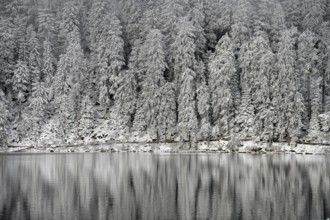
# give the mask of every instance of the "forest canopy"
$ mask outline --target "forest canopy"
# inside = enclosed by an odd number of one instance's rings
[[[200,140],[212,140],[240,138],[269,142],[284,141],[294,145],[298,142],[327,141],[330,129],[330,1],[323,0],[104,0],[2,0],[0,4],[0,145],[28,141],[36,143],[59,140],[64,141],[95,139],[113,135],[138,134],[147,134],[154,140],[164,142],[178,140],[194,143]]]

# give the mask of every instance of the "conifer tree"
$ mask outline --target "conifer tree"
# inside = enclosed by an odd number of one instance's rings
[[[21,103],[25,101],[28,89],[29,81],[29,69],[26,63],[27,62],[21,61],[19,60],[16,65],[15,68],[14,74],[12,80],[13,88],[13,92],[14,90],[17,99],[19,103],[20,106],[21,104]]]
[[[52,34],[53,36],[57,31],[57,23],[58,21],[56,20],[54,15],[50,10],[46,9],[40,9],[38,15],[37,20],[38,28],[38,32],[40,35],[41,36],[45,38],[52,38]]]
[[[122,71],[119,76],[119,83],[118,81],[119,86],[116,92],[115,98],[116,104],[116,109],[120,118],[117,119],[121,122],[121,123],[126,131],[130,131],[130,129],[132,126],[133,117],[135,112],[136,107],[137,89],[137,85],[135,73],[133,71],[135,70],[130,70],[126,71]]]
[[[274,132],[270,129],[274,127],[271,123],[275,121],[273,113],[273,107],[271,101],[272,101],[271,80],[275,73],[274,66],[275,60],[275,56],[270,47],[270,44],[266,34],[263,32],[257,32],[255,37],[252,38],[251,46],[252,50],[251,67],[251,75],[253,75],[252,96],[252,101],[254,106],[255,118],[254,123],[255,133],[263,138],[264,134],[264,129],[266,129],[267,139],[272,139],[271,134]]]
[[[81,107],[81,111],[82,111],[80,120],[79,121],[79,126],[78,131],[80,138],[84,138],[90,135],[91,135],[92,132],[95,126],[94,120],[95,120],[94,106],[89,96],[90,95],[85,95],[85,96],[82,100]]]
[[[248,40],[248,39],[251,35],[251,28],[252,24],[251,23],[252,13],[253,9],[251,4],[250,1],[242,0],[237,0],[237,1],[234,8],[235,13],[233,13],[233,24],[231,28],[231,35],[233,39],[235,47],[238,48]]]
[[[104,28],[97,49],[99,51],[98,56],[98,65],[99,87],[99,100],[104,106],[108,106],[112,104],[113,98],[115,94],[118,87],[118,75],[122,70],[125,63],[124,56],[124,44],[122,36],[122,29],[119,21],[117,17],[110,14],[111,15],[106,16],[102,24]]]
[[[251,41],[247,40],[240,49],[239,54],[238,60],[240,69],[240,78],[241,98],[240,102],[239,111],[235,120],[236,127],[241,133],[243,138],[246,137],[252,137],[255,135],[254,132],[254,109],[252,101],[252,86],[256,76],[252,74],[252,67],[253,49],[251,46]]]
[[[234,49],[230,38],[228,35],[224,35],[218,43],[216,47],[216,51],[211,57],[209,65],[210,81],[210,88],[212,108],[213,112],[212,119],[214,127],[214,135],[218,137],[227,137],[231,135],[233,115],[234,111],[233,95],[231,89],[231,81],[235,75],[236,71]]]
[[[301,26],[301,22],[303,18],[302,1],[300,0],[285,0],[283,3],[283,9],[285,10],[286,18],[286,22],[288,27],[296,27],[300,28]]]
[[[281,37],[279,45],[279,51],[277,55],[277,59],[276,68],[278,72],[277,80],[274,83],[275,85],[273,97],[274,96],[275,115],[276,113],[277,121],[276,130],[279,135],[280,140],[286,140],[290,143],[293,143],[298,139],[302,129],[302,114],[304,113],[305,109],[303,102],[302,97],[298,89],[297,80],[296,57],[296,53],[294,49],[296,42],[297,28],[291,28],[293,29],[286,30],[281,33]]]
[[[205,22],[205,17],[203,11],[203,4],[200,2],[196,3],[195,3],[189,15],[192,22],[194,26],[195,30],[195,37],[196,53],[197,57],[202,58],[206,51],[206,48],[207,44],[205,35],[206,35],[204,30],[206,25]]]
[[[53,86],[55,69],[54,65],[55,59],[53,56],[50,42],[48,38],[47,37],[43,44],[43,51],[42,68],[41,70],[42,74],[45,84],[46,89],[48,94],[47,97],[48,101],[50,101],[53,99],[54,95],[54,84]]]
[[[209,89],[205,82],[203,82],[198,86],[197,91],[197,107],[198,113],[200,117],[200,130],[199,135],[202,140],[209,140],[210,138],[211,131],[210,118],[210,96]]]
[[[9,123],[10,113],[8,109],[8,102],[2,90],[0,88],[0,113],[1,111],[0,118],[0,147],[6,146],[8,144],[7,141],[7,131]]]
[[[14,39],[15,35],[15,32],[9,20],[2,17],[0,20],[0,85],[9,90],[11,90],[11,80],[13,73],[14,68],[15,70],[15,45],[16,43]]]
[[[33,85],[32,93],[30,99],[30,103],[29,107],[31,108],[32,125],[33,131],[33,135],[35,138],[39,137],[39,136],[41,132],[41,127],[42,125],[45,121],[45,110],[47,102],[47,93],[44,82],[35,82]]]
[[[170,141],[174,139],[174,135],[176,134],[176,107],[175,92],[175,88],[174,83],[170,82],[167,82],[162,86],[161,91],[161,98],[159,110],[158,123],[158,132],[160,136],[160,140],[163,142],[166,141]]]
[[[175,77],[178,88],[177,92],[178,94],[178,132],[181,141],[189,141],[190,145],[195,145],[196,141],[196,137],[198,124],[196,112],[196,86],[195,84],[196,74],[194,70],[194,64],[196,63],[195,54],[195,41],[194,28],[191,22],[183,19],[180,24],[180,29],[173,45],[176,49],[174,67],[175,73]]]
[[[145,115],[140,118],[138,117],[135,119],[137,124],[144,124],[148,127],[145,128],[153,135],[157,134],[156,135],[159,141],[158,125],[158,121],[159,111],[161,99],[161,88],[165,82],[164,75],[167,65],[165,61],[165,57],[163,41],[163,36],[158,29],[155,29],[150,31],[148,35],[144,44],[144,50],[143,54],[145,57],[145,68],[146,76],[143,81],[141,95],[141,102],[142,102],[137,114],[138,116]],[[143,118],[144,122],[139,121]]]
[[[325,4],[324,0],[303,0],[302,7],[303,18],[302,23],[304,30],[308,29],[314,31],[318,30],[321,26],[322,21],[325,14]]]
[[[307,118],[304,120],[305,124],[310,118],[309,127],[309,131],[316,137],[319,130],[319,124],[318,117],[320,112],[321,98],[321,75],[318,70],[317,65],[321,60],[318,49],[316,48],[317,38],[313,33],[308,30],[303,32],[300,36],[298,40],[298,51],[297,49],[298,60],[297,67],[300,73],[300,91],[304,98],[305,96],[304,102],[306,109]]]
[[[28,63],[30,71],[32,72],[30,73],[31,79],[32,86],[32,84],[40,81],[41,77],[40,72],[41,72],[40,67],[41,69],[41,64],[39,51],[40,51],[39,41],[37,37],[36,33],[33,29],[30,34],[29,39],[28,45],[29,49]]]

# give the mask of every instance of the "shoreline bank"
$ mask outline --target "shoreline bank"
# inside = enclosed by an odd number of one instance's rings
[[[285,143],[273,143],[270,148],[267,143],[257,143],[253,141],[243,141],[240,146],[229,146],[227,141],[213,141],[209,142],[202,141],[204,142],[198,142],[196,148],[189,148],[189,146],[183,146],[179,143],[159,143],[137,142],[122,142],[78,144],[74,145],[46,145],[41,147],[29,146],[11,146],[3,148],[0,148],[0,153],[82,153],[113,152],[133,152],[137,153],[139,152],[162,153],[240,153],[263,154],[283,153],[302,154],[330,154],[330,146],[326,145],[304,144],[299,144],[295,147],[292,147]]]

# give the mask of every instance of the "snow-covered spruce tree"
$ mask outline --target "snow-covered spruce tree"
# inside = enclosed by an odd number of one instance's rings
[[[29,79],[29,69],[26,63],[26,62],[19,60],[16,65],[12,79],[13,90],[16,98],[20,107],[21,107],[22,101],[23,103],[26,99],[26,92],[28,91]]]
[[[50,101],[54,98],[54,85],[53,85],[55,69],[54,66],[55,59],[52,52],[51,44],[48,38],[46,38],[43,44],[43,52],[42,67],[41,71],[45,84],[45,85],[47,92],[47,100]]]
[[[330,83],[330,45],[327,45],[326,49],[325,49],[327,53],[325,54],[327,54],[325,62],[325,72],[324,72],[326,77],[325,78],[324,88],[327,89],[324,95],[324,99],[325,103],[324,109],[326,112],[330,112],[330,93],[327,91],[329,91]]]
[[[53,36],[56,32],[57,27],[57,22],[54,15],[50,10],[46,9],[39,9],[39,12],[36,20],[38,27],[38,32],[42,38],[53,38]]]
[[[234,44],[236,48],[238,48],[248,40],[248,39],[251,35],[251,26],[252,20],[251,22],[253,8],[250,2],[245,0],[237,0],[236,5],[235,3],[234,9],[235,13],[233,13],[233,18],[232,16],[233,21],[233,25],[231,27],[231,36],[233,40],[233,44]]]
[[[176,123],[177,119],[176,110],[175,87],[174,83],[170,82],[167,82],[162,86],[161,91],[161,98],[159,110],[158,123],[158,132],[160,136],[160,141],[164,142],[167,141],[172,141],[174,138],[175,133],[176,135]]]
[[[1,18],[0,21],[0,85],[8,90],[11,90],[11,80],[14,68],[15,68],[15,52],[14,54],[15,49],[16,41],[15,43],[14,37],[15,33],[9,19]]]
[[[217,33],[221,28],[221,32],[223,27],[222,25],[224,24],[228,24],[227,21],[228,21],[226,16],[225,14],[222,18],[222,9],[226,10],[227,8],[227,2],[231,4],[231,1],[223,0],[224,1],[214,0],[210,0],[206,1],[203,1],[204,5],[205,23],[205,36],[207,41],[207,45],[209,49],[210,48],[214,49],[217,43]],[[224,23],[221,22],[224,21]]]
[[[119,85],[115,95],[115,99],[116,111],[117,112],[119,116],[118,120],[123,127],[125,131],[129,132],[132,126],[133,118],[135,111],[136,107],[137,89],[136,74],[133,68],[133,70],[122,71],[119,75],[118,85]]]
[[[102,25],[103,29],[100,41],[97,48],[98,54],[98,63],[97,74],[99,78],[99,101],[105,109],[111,105],[113,101],[113,97],[118,87],[118,75],[122,70],[125,63],[124,60],[124,42],[122,36],[122,30],[120,22],[116,16],[109,14],[104,18]]]
[[[92,102],[88,94],[84,96],[83,100],[82,98],[81,109],[81,117],[79,120],[78,131],[79,137],[83,139],[86,137],[87,137],[92,134],[92,132],[95,127],[95,122],[94,124],[95,116],[94,107]]]
[[[28,84],[32,85],[34,83],[39,82],[41,78],[40,72],[41,64],[40,55],[39,51],[40,51],[39,39],[38,39],[35,31],[31,29],[30,34],[28,44],[29,51],[27,60],[30,71],[30,79],[31,83]],[[29,27],[32,28],[34,27]]]
[[[271,101],[272,100],[271,81],[274,73],[275,55],[271,50],[269,41],[266,34],[263,32],[257,32],[251,40],[252,55],[251,60],[251,75],[253,75],[252,90],[252,102],[254,106],[255,116],[254,124],[255,132],[257,136],[268,141],[271,141],[273,137],[270,135],[274,133],[271,129],[275,126],[271,124],[275,122],[273,111],[273,107]]]
[[[141,32],[140,28],[140,23],[136,21],[139,21],[141,17],[141,7],[139,3],[135,0],[128,0],[124,2],[123,10],[122,14],[122,18],[124,22],[125,35],[127,39],[128,43],[130,47],[134,44],[134,42],[138,37]]]
[[[172,47],[175,48],[174,55],[174,79],[173,79],[177,87],[177,93],[179,92],[179,88],[182,81],[182,75],[186,68],[190,68],[192,69],[196,62],[195,55],[195,40],[194,42],[195,37],[194,33],[195,29],[191,22],[184,18],[180,20],[179,27],[179,31],[176,37]]]
[[[302,1],[300,0],[284,0],[282,4],[285,12],[286,18],[285,20],[288,27],[301,27],[301,22],[303,18],[302,11]]]
[[[291,140],[290,141],[290,145],[292,146],[296,146],[297,143],[302,135],[302,128],[304,127],[303,120],[303,115],[305,107],[304,103],[303,102],[303,98],[301,94],[297,89],[294,95],[293,105],[292,109],[293,108],[290,120],[289,121],[288,130],[290,133]]]
[[[75,123],[79,119],[80,105],[82,98],[82,94],[86,88],[85,89],[86,68],[84,64],[85,62],[84,55],[80,44],[78,39],[78,41],[70,42],[65,55],[68,59],[67,67],[67,71],[68,76],[67,81],[70,87],[70,91],[69,95],[70,99],[70,107]]]
[[[82,96],[86,75],[86,69],[84,55],[81,45],[80,40],[79,23],[77,19],[78,14],[78,10],[75,4],[68,2],[62,16],[61,31],[66,40],[66,44],[67,46],[64,54],[60,56],[59,63],[55,79],[55,84],[58,96],[55,101],[58,105],[58,109],[64,110],[63,120],[62,121],[68,125],[63,127],[72,127],[77,124],[80,117],[80,111]],[[75,136],[77,136],[77,131],[75,128]]]
[[[67,134],[69,131],[69,126],[72,122],[73,121],[69,119],[70,115],[70,111],[68,100],[69,102],[69,98],[70,87],[67,81],[68,76],[67,65],[67,59],[65,55],[61,55],[59,61],[57,71],[54,78],[54,89],[55,93],[54,97],[54,101],[56,105],[57,112],[56,116],[58,121],[61,126],[59,127],[58,134],[61,138],[65,138]]]
[[[284,10],[282,6],[279,2],[275,2],[270,15],[270,29],[269,34],[270,44],[273,51],[277,51],[277,43],[279,40],[280,36],[280,32],[286,28],[285,21],[285,14]]]
[[[45,110],[47,102],[47,91],[43,82],[36,82],[34,83],[33,84],[32,93],[29,100],[30,100],[30,104],[29,106],[31,110],[32,134],[32,135],[35,139],[36,142],[38,140],[37,139],[40,135],[42,126],[45,121]]]
[[[203,140],[210,140],[211,133],[210,116],[210,97],[209,88],[204,81],[198,86],[197,91],[197,107],[198,113],[200,117],[200,128],[199,137]]]
[[[231,38],[226,34],[221,38],[216,47],[216,51],[211,57],[209,65],[209,81],[211,98],[212,110],[212,120],[214,127],[213,135],[217,137],[227,137],[231,135],[232,125],[234,110],[233,97],[231,89],[231,81],[235,75],[236,71],[235,60],[235,56]]]
[[[78,14],[78,9],[77,4],[73,1],[69,1],[65,3],[62,14],[62,20],[60,24],[60,33],[66,40],[66,46],[73,39],[80,39],[79,27]]]
[[[55,100],[56,105],[57,103],[58,114],[61,124],[62,131],[59,132],[63,135],[67,135],[69,131],[70,127],[77,123],[80,117],[80,106],[82,95],[84,88],[85,74],[84,57],[83,52],[80,46],[79,40],[71,39],[67,48],[65,54],[61,55],[58,65],[57,71],[54,78]]]
[[[196,63],[195,54],[195,41],[194,28],[191,22],[187,21],[186,19],[182,19],[180,23],[180,29],[173,45],[176,49],[175,54],[174,71],[175,69],[175,77],[178,90],[177,89],[178,97],[178,132],[181,142],[185,141],[189,141],[191,146],[195,146],[196,142],[196,137],[198,124],[196,110],[196,86],[195,84],[196,74],[194,70],[194,64]]]
[[[146,130],[151,135],[159,140],[158,125],[158,121],[159,111],[161,99],[161,88],[165,82],[164,75],[167,65],[165,61],[165,57],[163,41],[163,36],[158,29],[150,30],[143,47],[144,51],[143,54],[145,57],[145,68],[146,76],[142,84],[142,90],[140,96],[141,97],[140,101],[142,102],[137,112],[134,124],[142,131]],[[147,127],[144,128],[138,125],[144,125]]]
[[[238,60],[240,69],[240,78],[241,98],[238,113],[235,119],[235,130],[241,133],[242,138],[249,138],[255,136],[255,131],[253,126],[254,124],[254,117],[255,119],[254,109],[252,101],[252,86],[256,76],[252,74],[252,68],[251,70],[253,50],[251,46],[251,41],[249,40],[244,43],[240,49],[239,54]]]
[[[7,141],[7,129],[8,129],[10,113],[8,107],[8,102],[3,91],[0,88],[0,113],[1,111],[0,118],[0,148],[5,146],[8,144]]]
[[[224,32],[229,31],[231,26],[233,22],[232,15],[233,17],[233,1],[229,0],[220,0],[219,3],[219,9],[221,9],[221,11],[220,16],[217,17],[220,28],[220,30]]]
[[[166,75],[166,79],[170,81],[172,81],[174,77],[174,61],[175,51],[176,49],[173,44],[178,31],[180,30],[178,28],[179,14],[181,14],[181,6],[178,1],[169,0],[165,0],[160,7],[160,29],[162,32],[164,36],[164,40],[166,59],[168,66],[168,70]]]
[[[304,98],[304,103],[306,107],[306,114],[304,122],[307,123],[309,119],[309,132],[312,136],[317,137],[320,130],[318,116],[319,118],[321,103],[321,75],[317,67],[318,62],[322,59],[318,55],[319,53],[316,44],[318,40],[314,33],[313,33],[308,30],[303,32],[300,36],[298,40],[298,48],[297,52],[298,58],[298,69],[300,73],[300,91]]]
[[[195,38],[196,52],[196,56],[202,59],[206,51],[207,43],[205,35],[205,25],[206,27],[205,20],[205,16],[203,12],[203,3],[201,2],[196,2],[192,8],[192,9],[189,14],[190,19],[193,24],[195,28]]]
[[[325,1],[323,0],[303,0],[302,3],[302,17],[303,15],[302,25],[305,30],[308,29],[313,31],[317,31],[321,26],[322,21],[325,14]]]
[[[279,46],[279,51],[277,54],[277,62],[276,64],[277,78],[274,82],[273,97],[273,101],[275,109],[275,114],[277,119],[276,130],[279,136],[279,140],[287,140],[287,142],[294,145],[296,141],[300,136],[302,128],[302,115],[305,110],[303,103],[302,96],[299,90],[297,79],[298,76],[296,66],[296,52],[294,49],[296,42],[297,28],[291,28],[291,29],[282,31]]]
[[[89,47],[91,55],[91,61],[89,62],[93,62],[93,68],[96,68],[97,64],[97,55],[99,51],[97,51],[99,42],[100,42],[101,36],[103,30],[102,26],[106,11],[106,6],[105,2],[97,0],[92,2],[92,5],[87,20],[88,24],[88,28],[87,33],[89,43]]]
[[[139,38],[145,38],[148,34],[150,30],[155,29],[159,29],[161,25],[160,20],[158,19],[160,16],[160,12],[159,8],[160,6],[158,1],[149,1],[144,4],[144,9],[141,16],[140,25],[141,29],[140,27],[141,32],[139,34]]]

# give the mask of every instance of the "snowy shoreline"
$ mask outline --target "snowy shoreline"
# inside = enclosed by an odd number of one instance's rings
[[[188,146],[183,146],[178,143],[167,143],[129,142],[96,143],[71,145],[59,145],[55,146],[45,145],[45,147],[23,146],[12,146],[4,148],[0,148],[0,153],[86,153],[109,152],[124,152],[165,153],[240,153],[263,154],[283,153],[302,154],[330,154],[330,146],[306,144],[299,144],[295,147],[292,147],[284,143],[273,143],[272,147],[268,147],[268,143],[258,143],[251,141],[245,141],[238,147],[231,147],[228,145],[228,141],[214,141],[208,142],[204,141],[202,142],[198,142],[197,147],[193,149]]]

